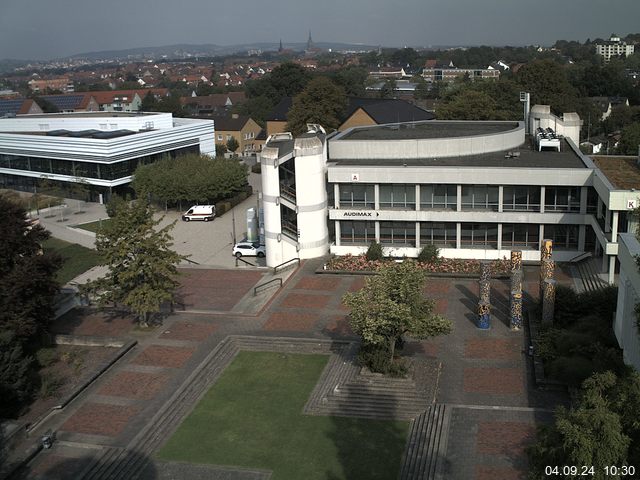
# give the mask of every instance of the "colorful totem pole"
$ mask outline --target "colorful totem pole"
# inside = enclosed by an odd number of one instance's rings
[[[511,279],[510,306],[510,328],[516,331],[521,329],[523,320],[522,305],[522,283],[523,279],[522,262],[522,251],[511,251],[511,266],[512,264]]]
[[[541,262],[539,284],[539,301],[542,302],[544,293],[544,283],[546,279],[552,279],[554,276],[555,262],[551,258],[553,245],[553,241],[549,239],[543,239],[541,243]]]
[[[490,295],[491,279],[490,262],[483,262],[480,264],[481,270],[480,269],[479,292],[478,315],[477,327],[480,329],[488,329],[491,327],[490,314],[491,305],[490,304]]]

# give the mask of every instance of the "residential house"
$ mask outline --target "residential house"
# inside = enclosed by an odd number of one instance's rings
[[[85,92],[83,93],[76,93],[52,95],[44,95],[39,97],[56,106],[59,112],[71,113],[74,112],[96,112],[100,110],[99,105],[95,98],[94,93],[96,92]]]
[[[205,117],[201,118],[209,118],[214,120],[215,134],[215,143],[226,145],[229,140],[233,137],[237,140],[239,146],[235,153],[246,156],[259,152],[264,141],[256,140],[262,129],[254,120],[247,116],[241,116],[237,114],[230,115]]]
[[[27,99],[22,98],[18,99],[8,99],[0,100],[0,117],[30,114],[40,114],[44,112],[37,103],[32,99]]]
[[[589,99],[594,105],[598,107],[602,114],[601,116],[601,120],[605,120],[611,115],[613,108],[620,107],[629,107],[629,103],[628,98],[624,97],[619,97],[590,97]]]
[[[230,92],[222,94],[215,94],[204,96],[199,96],[183,97],[180,99],[181,103],[189,113],[191,115],[203,116],[208,115],[219,115],[225,113],[235,105],[243,104],[246,100],[245,92]]]
[[[33,79],[28,82],[29,87],[32,91],[39,92],[49,90],[58,90],[67,93],[74,92],[74,87],[73,83],[70,78],[65,76],[66,77],[61,77],[49,79]]]
[[[145,96],[150,93],[158,99],[165,97],[170,93],[167,88],[155,88],[154,89],[122,90],[91,92],[98,102],[100,111],[123,112],[138,112]]]

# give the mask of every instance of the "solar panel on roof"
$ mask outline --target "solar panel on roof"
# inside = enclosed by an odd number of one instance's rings
[[[70,133],[69,136],[74,137],[90,137],[101,131],[98,130],[93,129],[89,130],[85,130],[81,131],[73,132]]]
[[[72,95],[66,96],[43,96],[42,98],[55,105],[58,109],[63,110],[68,110],[77,108],[81,103],[84,97],[83,95]]]
[[[0,116],[8,113],[17,113],[20,109],[24,101],[23,98],[19,100],[0,100]]]

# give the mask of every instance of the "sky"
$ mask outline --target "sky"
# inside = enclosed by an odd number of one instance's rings
[[[315,42],[325,41],[379,45],[390,47],[444,45],[550,45],[559,39],[584,41],[588,38],[608,38],[611,33],[625,34],[640,32],[640,0],[314,0],[179,0],[0,0],[0,58],[44,60],[86,52],[169,45],[181,43],[229,45],[257,42],[305,42],[310,30]]]

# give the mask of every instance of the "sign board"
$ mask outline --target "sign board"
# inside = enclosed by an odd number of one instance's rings
[[[379,213],[378,212],[370,211],[345,211],[347,212],[343,212],[343,217],[367,218],[378,217]]]

